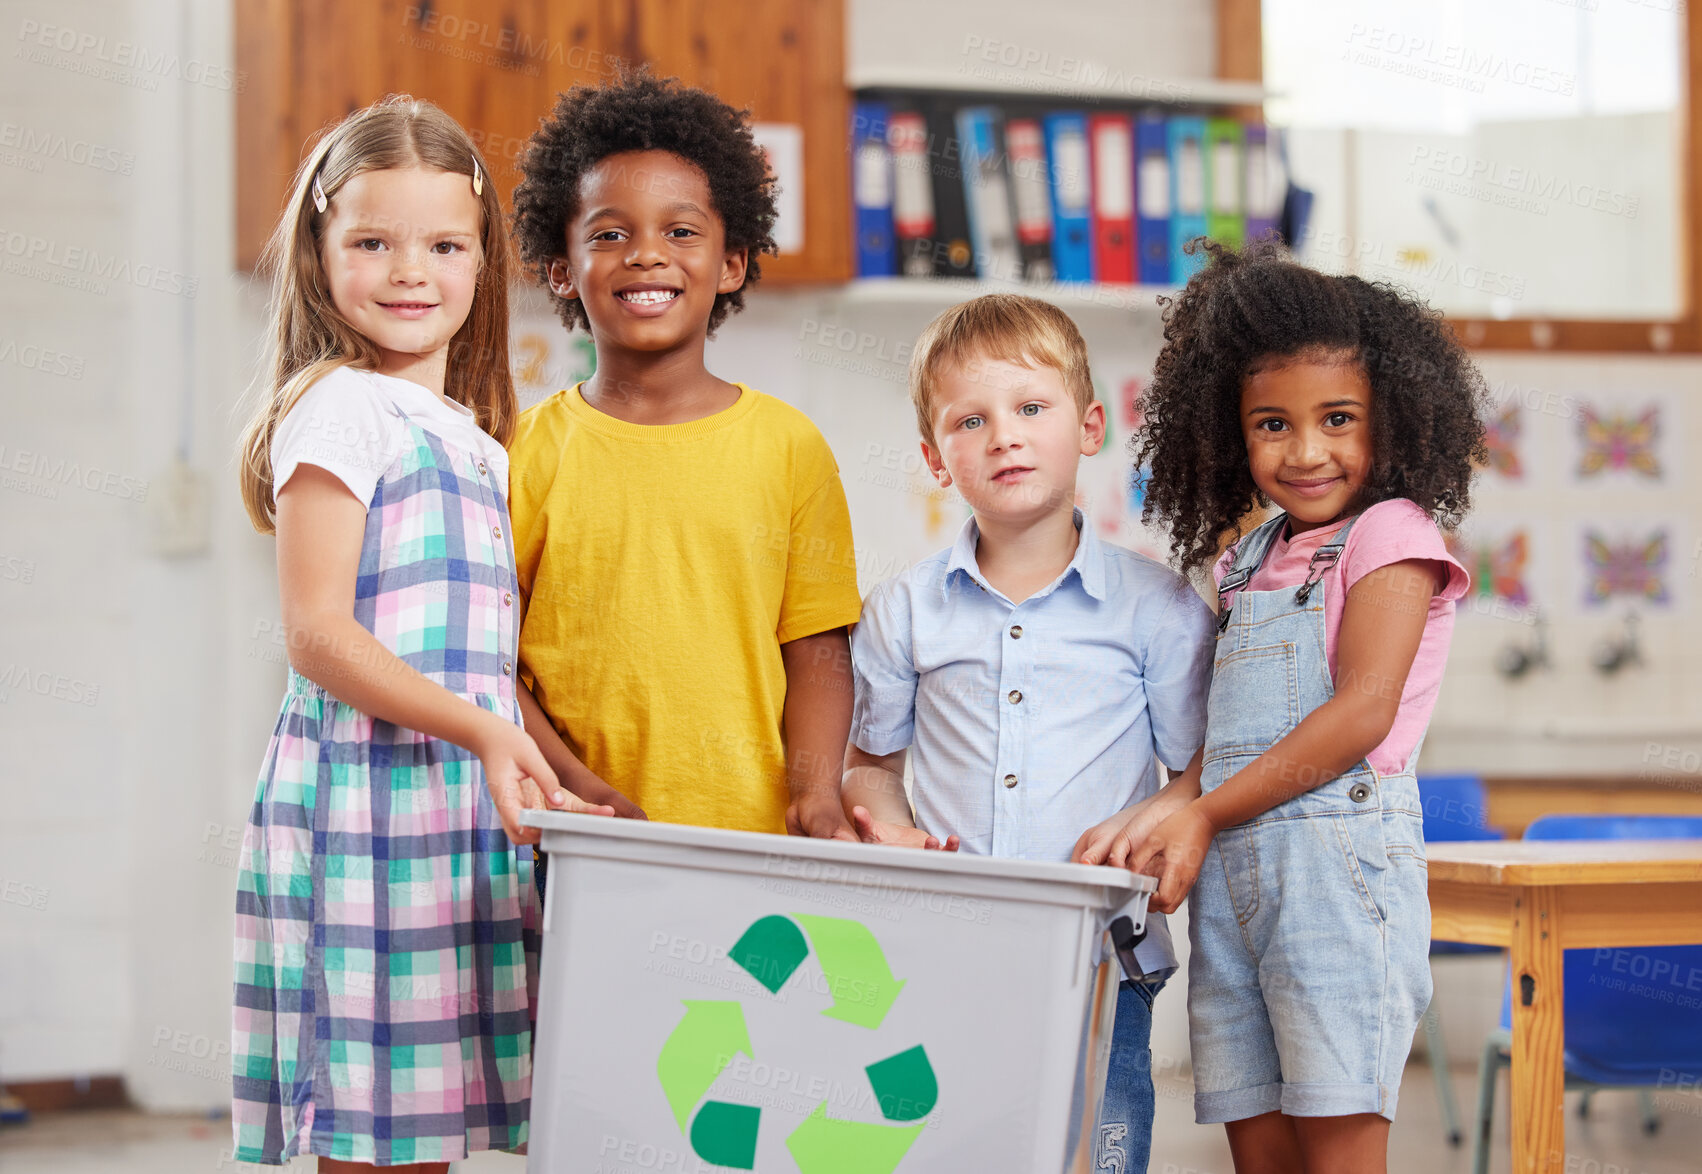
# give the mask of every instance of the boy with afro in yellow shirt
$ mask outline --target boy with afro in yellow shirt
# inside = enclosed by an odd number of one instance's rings
[[[704,344],[760,276],[759,253],[773,252],[774,184],[744,116],[707,93],[641,72],[566,92],[531,142],[514,199],[516,232],[523,262],[549,290],[566,327],[590,330],[598,358],[593,376],[524,412],[511,445],[511,514],[524,614],[520,651],[526,724],[566,789],[624,814],[680,823],[855,840],[838,795],[852,704],[847,631],[860,614],[849,515],[836,463],[820,431],[796,408],[705,369]]]

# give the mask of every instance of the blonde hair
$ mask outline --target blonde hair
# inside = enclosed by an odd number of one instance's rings
[[[932,414],[945,370],[975,359],[1008,361],[1031,368],[1048,368],[1058,371],[1080,414],[1086,412],[1095,398],[1085,342],[1075,324],[1061,309],[1039,299],[1022,295],[1000,293],[981,296],[946,310],[930,323],[918,340],[909,366],[909,387],[923,441],[933,445]]]
[[[328,202],[355,176],[368,171],[420,167],[473,176],[475,165],[482,176],[481,258],[470,313],[449,344],[444,394],[472,410],[480,427],[506,445],[518,414],[508,355],[508,294],[512,262],[501,207],[489,170],[466,130],[435,105],[404,95],[393,95],[345,118],[321,138],[295,175],[290,200],[265,249],[261,267],[272,275],[271,314],[274,322],[269,375],[240,441],[240,483],[245,506],[255,528],[265,534],[275,532],[275,503],[270,448],[278,424],[315,382],[340,365],[376,371],[380,361],[379,348],[350,325],[334,306],[321,257],[321,236],[329,215],[316,210],[315,180]]]

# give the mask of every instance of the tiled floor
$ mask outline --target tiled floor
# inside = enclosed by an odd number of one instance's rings
[[[95,1112],[41,1117],[28,1126],[0,1130],[0,1174],[254,1174],[264,1168],[229,1162],[229,1126],[222,1121],[125,1113]],[[1602,1093],[1595,1098],[1588,1121],[1576,1118],[1577,1096],[1568,1096],[1567,1149],[1562,1174],[1694,1174],[1702,1164],[1702,1094],[1659,1093],[1660,1128],[1654,1137],[1643,1135],[1632,1093]],[[1421,1063],[1412,1064],[1403,1085],[1400,1116],[1392,1132],[1389,1167],[1392,1174],[1464,1174],[1470,1168],[1470,1148],[1451,1149],[1445,1142],[1431,1072]],[[1193,1125],[1187,1084],[1162,1085],[1150,1174],[1232,1174],[1221,1129]],[[520,1158],[486,1154],[455,1167],[457,1174],[523,1174]],[[1508,1172],[1506,1075],[1502,1076],[1492,1172]],[[1455,1071],[1456,1093],[1467,1113],[1475,1101],[1475,1072]],[[303,1172],[311,1168],[302,1160],[291,1167]]]

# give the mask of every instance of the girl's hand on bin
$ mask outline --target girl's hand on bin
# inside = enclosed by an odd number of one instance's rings
[[[1197,878],[1215,831],[1209,820],[1191,804],[1169,816],[1128,856],[1127,867],[1134,872],[1144,872],[1159,878],[1159,884],[1149,903],[1150,910],[1168,914],[1179,908]]]
[[[614,807],[606,805],[593,806],[559,787],[556,776],[532,738],[520,728],[494,715],[485,727],[487,732],[473,748],[483,767],[487,786],[508,838],[515,844],[537,844],[541,836],[540,829],[520,825],[520,813],[524,810],[561,810],[600,815],[614,816]]]
[[[1128,860],[1135,848],[1143,844],[1168,817],[1187,806],[1198,793],[1197,788],[1191,791],[1185,787],[1172,784],[1090,828],[1078,840],[1071,858],[1073,862],[1129,868]],[[1191,776],[1184,776],[1183,783],[1191,781]]]
[[[1144,842],[1168,814],[1149,799],[1117,813],[1083,832],[1072,850],[1071,861],[1077,863],[1123,867],[1134,846]]]
[[[853,826],[858,836],[864,843],[881,844],[953,852],[959,851],[960,841],[957,835],[949,835],[943,843],[937,837],[912,826],[876,819],[867,808],[859,805],[852,809]]]

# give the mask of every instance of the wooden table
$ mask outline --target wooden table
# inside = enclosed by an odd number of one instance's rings
[[[1439,842],[1428,846],[1433,938],[1504,946],[1510,950],[1514,992],[1512,1016],[1512,1147],[1514,1174],[1541,1174],[1564,1171],[1562,950],[1702,943],[1702,841],[1611,841]]]

